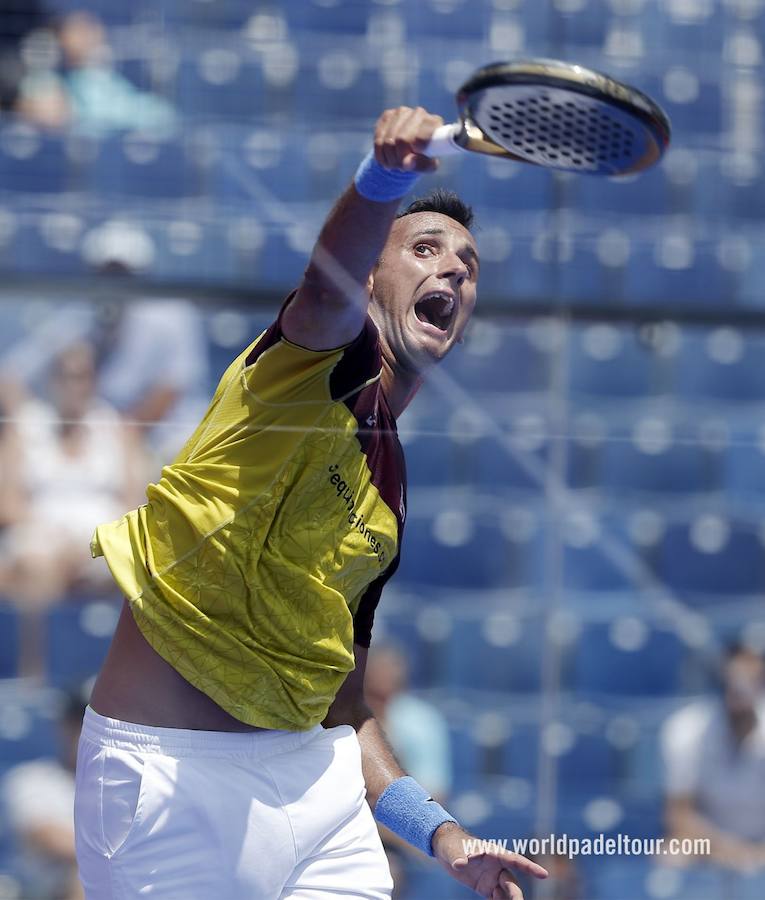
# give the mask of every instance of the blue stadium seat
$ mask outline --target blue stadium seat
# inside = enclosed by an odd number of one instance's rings
[[[317,230],[312,229],[299,239],[291,228],[289,231],[277,230],[267,234],[266,242],[261,252],[258,273],[258,284],[276,289],[285,294],[299,283],[309,259],[312,245],[317,234]],[[283,290],[286,285],[287,291]]]
[[[223,307],[209,312],[205,317],[205,329],[207,337],[208,356],[213,381],[211,388],[215,387],[223,373],[238,355],[267,328],[273,323],[279,309],[260,309],[252,312],[234,308]]]
[[[589,734],[579,731],[565,720],[543,723],[511,723],[509,736],[503,747],[503,772],[507,775],[528,779],[535,784],[540,774],[540,755],[550,758],[557,771],[558,781],[561,787],[568,786],[567,799],[572,792],[578,808],[582,798],[610,791],[615,783],[617,774],[617,757],[612,746],[600,734]]]
[[[724,4],[714,2],[694,4],[684,8],[682,4],[658,4],[647,14],[651,17],[653,28],[653,38],[659,46],[675,50],[678,56],[683,53],[698,54],[698,59],[707,54],[720,58],[727,29],[725,27],[726,9]],[[704,72],[703,66],[699,66],[699,71]]]
[[[450,187],[470,202],[480,203],[483,208],[494,208],[498,211],[532,212],[552,209],[556,207],[555,181],[549,172],[540,167],[510,163],[506,161],[479,158],[460,161],[467,164],[457,165],[450,180]],[[505,225],[506,216],[495,220],[492,215],[492,221],[481,222],[482,225]],[[481,230],[476,234],[480,246]]]
[[[669,117],[675,133],[714,135],[719,134],[724,125],[722,91],[717,72],[710,73],[700,69],[670,66],[665,71],[646,77],[641,84],[641,88],[660,103]]]
[[[433,520],[410,514],[406,524],[406,542],[402,552],[401,562],[396,582],[459,588],[496,588],[531,583],[539,571],[538,552],[530,552],[527,545],[512,544],[503,536],[496,523],[483,514],[465,516],[468,532],[450,539],[463,541],[457,545],[440,543],[433,535]]]
[[[645,798],[659,804],[663,803],[661,781],[657,776],[662,773],[664,763],[660,743],[660,730],[665,720],[686,702],[684,698],[678,702],[677,697],[665,698],[655,695],[646,703],[634,701],[627,708],[623,699],[619,699],[620,706],[617,715],[621,716],[625,713],[633,719],[636,726],[634,740],[621,750],[621,782],[624,793],[632,799]]]
[[[672,195],[665,168],[660,165],[646,172],[625,178],[606,178],[582,175],[571,181],[568,199],[568,204],[575,209],[591,215],[601,215],[605,212],[617,213],[623,216],[632,215],[663,215],[671,209]]]
[[[301,142],[297,144],[284,131],[263,127],[255,129],[229,127],[222,132],[220,156],[206,172],[207,188],[220,206],[237,208],[251,212],[256,205],[264,209],[266,218],[280,220],[292,217],[282,208],[282,204],[292,201],[303,203],[315,198],[315,181],[305,159],[306,151]],[[298,221],[301,215],[295,211],[294,216]],[[272,213],[268,208],[272,203],[275,209]]]
[[[726,492],[738,501],[756,501],[760,503],[765,502],[765,455],[756,435],[746,431],[738,437],[725,452],[723,459],[723,485]]]
[[[625,263],[621,261],[610,264],[604,264],[594,239],[588,235],[573,235],[570,243],[571,255],[557,264],[555,296],[567,304],[580,305],[590,309],[596,307],[611,311],[615,304],[622,302]]]
[[[463,789],[474,786],[477,780],[484,770],[484,750],[476,740],[475,725],[472,721],[451,723],[449,728],[452,759],[452,765],[455,781],[454,788]]]
[[[296,93],[293,114],[300,121],[344,122],[357,128],[367,122],[371,125],[386,106],[387,94],[381,71],[350,50],[331,50],[314,65],[301,67],[301,75],[304,80]],[[332,69],[338,70],[333,78]],[[312,57],[317,53],[314,49]]]
[[[668,235],[659,239],[655,244],[634,243],[626,269],[624,292],[625,299],[633,306],[647,305],[664,309],[670,304],[680,308],[717,307],[729,298],[737,283],[732,274],[722,268],[717,258],[714,245],[708,241],[694,241],[692,237],[684,234],[676,236]]]
[[[599,865],[591,868],[596,900],[623,897],[632,900],[655,900],[657,895],[670,900],[686,900],[691,897],[695,900],[719,900],[723,897],[730,898],[738,897],[738,893],[730,893],[732,886],[729,874],[708,866],[686,869],[675,867],[660,867],[651,862],[649,857],[612,856],[599,859]]]
[[[509,297],[516,303],[540,304],[548,313],[550,300],[556,296],[557,274],[555,264],[541,257],[533,239],[526,235],[510,234],[510,252],[508,257],[497,261],[483,257],[481,264],[480,288],[483,295],[498,297],[505,303]]]
[[[365,33],[369,16],[369,4],[356,2],[356,0],[335,0],[335,2],[322,2],[315,0],[295,0],[280,6],[286,17],[290,30],[296,32],[325,32],[331,35],[361,35]]]
[[[543,392],[550,390],[554,360],[553,352],[534,343],[531,333],[532,326],[506,326],[500,323],[486,322],[476,322],[467,332],[464,347],[458,347],[443,363],[442,370],[452,375],[462,388],[469,390],[491,391],[504,393]]]
[[[76,169],[66,154],[66,143],[62,137],[42,132],[29,125],[17,122],[0,126],[0,182],[3,192],[41,194],[57,194],[70,190],[77,185]]]
[[[88,169],[88,186],[90,190],[104,197],[131,197],[151,199],[163,198],[176,199],[199,196],[202,191],[202,174],[199,166],[189,154],[182,140],[167,140],[128,134],[116,134],[102,139],[97,156]]]
[[[0,678],[11,678],[16,676],[18,672],[19,641],[19,623],[17,610],[12,604],[3,602],[0,606]]]
[[[235,285],[245,282],[259,287],[266,284],[265,268],[267,252],[282,247],[282,240],[280,236],[265,230],[258,220],[242,210],[236,215],[229,211],[230,220],[207,224],[206,235],[205,259],[210,255],[213,261],[201,274],[209,284],[220,280]],[[285,277],[279,287],[286,283],[289,272],[285,272]]]
[[[445,431],[438,433],[419,433],[415,431],[407,438],[405,449],[408,483],[410,487],[449,485],[468,482],[470,469],[468,455],[472,450],[456,444]]]
[[[738,221],[748,225],[760,220],[765,210],[765,173],[760,156],[747,151],[738,155],[698,154],[699,174],[696,182],[693,200],[694,210],[698,216]]]
[[[614,642],[619,640],[619,623],[586,623],[572,650],[566,666],[566,685],[574,691],[624,695],[674,695],[681,689],[684,663],[688,650],[674,633],[653,628],[649,623],[638,620],[632,622],[624,621],[623,626],[626,643],[620,647]],[[628,644],[631,636],[634,644]]]
[[[602,452],[602,444],[599,440],[595,445],[575,440],[569,443],[566,449],[566,465],[565,484],[568,488],[576,490],[599,490],[601,481],[600,469]]]
[[[0,250],[0,260],[7,271],[26,274],[73,275],[81,275],[86,273],[86,266],[79,252],[78,239],[60,244],[51,239],[46,223],[46,215],[21,216],[21,223],[6,246]]]
[[[445,681],[453,686],[514,693],[538,691],[540,686],[542,658],[544,646],[544,623],[541,617],[513,616],[508,613],[492,613],[488,598],[483,602],[478,595],[475,599],[480,615],[477,619],[456,613],[455,625],[448,640],[446,652],[449,663]],[[483,603],[487,603],[487,609],[481,609]]]
[[[501,773],[510,777],[523,778],[533,784],[537,783],[539,769],[540,741],[540,733],[538,723],[533,721],[511,719],[509,723],[509,735],[501,747]]]
[[[513,441],[508,439],[509,446],[492,434],[481,439],[469,449],[469,477],[477,486],[492,491],[500,491],[507,489],[528,491],[537,494],[543,489],[546,468],[548,464],[549,448],[546,437],[541,437],[541,446],[531,450],[512,447]]]
[[[246,58],[241,48],[222,47],[218,49],[228,68],[221,64],[221,73],[217,76],[212,65],[204,66],[203,53],[212,54],[216,52],[216,47],[199,48],[193,57],[181,59],[174,82],[174,101],[182,114],[190,118],[201,118],[213,120],[246,121],[263,112],[262,99],[266,87],[261,66],[256,60]]]
[[[594,48],[603,46],[611,13],[607,3],[602,0],[586,0],[573,9],[559,9],[556,4],[540,4],[550,6],[550,16],[549,29],[551,39],[560,43],[573,52],[582,47]]]
[[[414,858],[411,854],[407,854],[403,862],[407,873],[400,888],[399,900],[422,900],[422,898],[433,898],[437,897],[441,900],[465,900],[467,888],[462,887],[444,871],[430,862]]]
[[[47,696],[32,695],[24,691],[16,692],[9,690],[3,693],[2,714],[0,718],[0,767],[4,768],[17,763],[42,757],[50,757],[56,755],[57,743],[56,710],[55,705]]]
[[[441,598],[432,598],[428,588],[406,591],[406,585],[396,579],[378,608],[375,619],[375,640],[391,641],[406,654],[409,683],[413,690],[436,687],[443,683],[449,664],[446,649],[449,630],[453,623],[451,613],[436,606]],[[439,624],[434,628],[428,619],[434,607],[438,609]]]
[[[720,520],[711,523],[711,536],[702,534],[700,540],[708,542],[704,551],[692,541],[689,523],[676,523],[668,527],[656,551],[656,574],[671,589],[700,603],[704,601],[718,602],[736,595],[761,593],[765,587],[765,559],[760,538],[755,527],[745,522]]]
[[[549,54],[552,43],[559,39],[553,30],[554,11],[550,2],[537,2],[537,0],[520,0],[520,3],[494,3],[495,9],[490,13],[489,26],[495,27],[505,25],[509,22],[522,25],[524,42],[523,53],[529,56],[543,56]]]
[[[246,277],[244,268],[227,239],[232,223],[218,220],[206,220],[205,215],[195,216],[193,208],[186,207],[182,212],[183,218],[166,221],[153,221],[147,229],[154,244],[156,256],[152,269],[152,277],[159,281],[184,282],[191,280],[199,284],[209,285],[214,284],[234,284],[237,277]],[[259,251],[257,249],[243,255],[251,270],[257,266]]]
[[[590,797],[612,792],[617,776],[617,755],[612,746],[602,735],[579,732],[575,731],[573,745],[566,751],[557,756],[557,769],[561,787],[561,794],[565,795],[565,785],[578,796]]]
[[[253,5],[246,0],[215,0],[211,2],[206,0],[164,0],[159,10],[162,17],[161,21],[165,22],[170,17],[180,24],[185,25],[192,24],[197,27],[206,28],[217,28],[229,30],[239,30],[253,13]]]
[[[686,329],[683,334],[680,352],[677,358],[676,391],[683,396],[700,402],[751,403],[760,403],[765,395],[765,372],[761,363],[762,353],[765,348],[765,338],[757,332],[733,328],[714,331],[707,329]]]
[[[113,599],[83,604],[68,604],[55,607],[49,613],[47,623],[47,675],[50,683],[63,688],[68,688],[89,678],[98,672],[107,652],[120,610],[120,602]]]
[[[762,291],[763,278],[765,278],[765,255],[763,251],[763,242],[754,234],[751,238],[747,239],[751,250],[751,256],[744,270],[740,275],[738,295],[738,300],[743,308],[761,310],[765,304],[765,298]],[[759,209],[765,210],[765,202]]]
[[[451,86],[446,83],[443,66],[437,64],[433,65],[430,59],[423,59],[411,97],[412,102],[444,117],[445,121],[449,121],[456,113],[455,93]],[[477,170],[478,165],[469,167]]]
[[[641,398],[666,394],[671,388],[672,365],[667,356],[661,356],[636,327],[601,324],[593,326],[574,326],[568,346],[569,354],[567,372],[569,388],[574,395],[608,398]]]
[[[422,0],[422,2],[402,4],[406,19],[407,29],[411,35],[432,40],[442,39],[450,42],[452,47],[456,40],[463,41],[485,39],[487,30],[487,16],[477,13],[468,0],[451,0],[447,3],[442,3],[437,0]]]
[[[642,556],[629,540],[622,522],[605,519],[596,523],[596,533],[590,541],[578,540],[573,544],[570,537],[563,547],[563,582],[566,589],[578,591],[617,591],[640,584],[643,577],[639,567],[642,563]]]
[[[132,4],[127,6],[119,0],[92,0],[87,7],[88,11],[97,15],[105,21],[108,26],[133,24],[138,11]],[[77,0],[51,0],[49,6],[52,12],[63,14],[82,10],[84,6]]]
[[[647,492],[668,495],[686,493],[715,491],[721,487],[721,455],[698,445],[682,443],[673,444],[660,453],[646,453],[629,441],[610,442],[606,441],[603,447],[600,470],[603,489],[624,493]]]

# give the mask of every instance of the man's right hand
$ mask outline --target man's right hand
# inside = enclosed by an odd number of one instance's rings
[[[399,107],[384,111],[378,120],[375,128],[374,151],[377,162],[389,169],[400,169],[406,171],[429,172],[437,169],[438,161],[422,154],[437,128],[444,124],[442,117],[430,113],[421,107]]]

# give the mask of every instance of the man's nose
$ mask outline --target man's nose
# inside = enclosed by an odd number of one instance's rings
[[[442,273],[443,277],[453,278],[456,282],[458,286],[462,285],[468,275],[468,268],[464,261],[454,253],[453,255],[445,260],[444,269]]]

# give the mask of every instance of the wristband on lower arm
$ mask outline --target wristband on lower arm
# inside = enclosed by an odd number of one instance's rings
[[[380,796],[375,806],[374,813],[376,820],[402,838],[428,855],[433,857],[432,838],[438,827],[446,822],[456,821],[442,806],[432,799],[425,789],[413,777],[405,776],[390,783]]]
[[[354,182],[357,192],[366,199],[378,202],[387,202],[404,197],[419,178],[419,173],[393,169],[387,169],[378,163],[372,150],[361,163],[354,177]]]

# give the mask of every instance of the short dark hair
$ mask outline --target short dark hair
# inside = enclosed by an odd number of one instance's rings
[[[437,188],[422,197],[416,199],[398,213],[397,219],[414,213],[433,212],[445,215],[455,220],[469,230],[473,223],[474,216],[472,207],[466,203],[453,191],[441,188]]]

